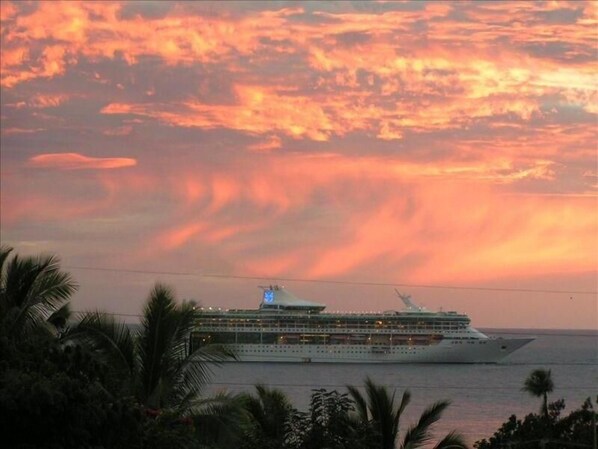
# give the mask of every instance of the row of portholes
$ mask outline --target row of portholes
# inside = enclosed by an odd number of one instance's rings
[[[295,350],[277,351],[257,349],[255,350],[247,350],[241,349],[237,352],[250,353],[271,353],[271,354],[275,352],[280,353],[292,352],[293,353],[304,353],[304,351]],[[317,353],[326,354],[368,354],[371,352],[369,351],[332,351],[318,350]],[[415,352],[417,348],[411,348],[408,350],[396,351],[402,353]]]

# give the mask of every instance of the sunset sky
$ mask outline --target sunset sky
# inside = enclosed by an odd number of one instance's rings
[[[249,2],[1,2],[1,238],[21,254],[55,253],[80,284],[73,308],[137,314],[155,280],[172,284],[179,296],[222,307],[254,307],[261,297],[257,285],[275,283],[277,278],[337,281],[350,283],[282,282],[298,296],[326,303],[331,310],[383,310],[400,308],[393,285],[434,311],[440,307],[467,312],[476,326],[598,329],[598,2]]]

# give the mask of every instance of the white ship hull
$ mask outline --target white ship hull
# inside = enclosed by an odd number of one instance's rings
[[[356,345],[312,345],[292,345],[276,344],[270,345],[258,344],[226,345],[235,352],[238,362],[278,362],[301,363],[407,363],[497,363],[519,348],[532,341],[534,338],[505,339],[498,338],[496,339],[462,340],[445,340],[435,345],[391,346]]]

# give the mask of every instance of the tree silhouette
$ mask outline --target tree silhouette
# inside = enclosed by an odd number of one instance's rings
[[[522,388],[522,390],[536,397],[542,397],[543,399],[541,407],[541,413],[544,418],[548,419],[548,403],[547,394],[553,391],[554,387],[554,384],[551,377],[551,371],[543,369],[534,369],[526,379]]]
[[[16,340],[26,338],[34,334],[40,334],[56,335],[66,323],[69,313],[68,305],[72,294],[76,291],[78,287],[69,274],[60,270],[60,260],[55,256],[22,257],[16,254],[9,261],[9,257],[13,249],[7,246],[0,246],[0,333],[10,340]]]
[[[217,363],[234,356],[220,346],[210,345],[199,348],[192,353],[188,352],[189,335],[194,325],[195,315],[193,305],[186,303],[178,305],[170,288],[157,283],[150,293],[142,315],[141,326],[135,331],[125,324],[115,321],[113,317],[100,312],[87,313],[68,333],[65,338],[83,344],[92,349],[97,356],[112,368],[118,380],[117,385],[133,396],[148,410],[167,410],[178,415],[191,414],[207,404],[200,397],[201,388],[207,383],[210,373],[210,363]]]
[[[386,387],[375,383],[368,377],[365,382],[365,397],[356,387],[348,386],[349,391],[354,401],[358,418],[364,425],[371,428],[379,443],[375,447],[382,449],[395,449],[398,436],[401,417],[411,398],[409,390],[404,392],[400,401],[396,402],[395,390],[391,394]],[[403,449],[414,449],[422,447],[431,441],[431,428],[441,417],[443,412],[449,405],[450,401],[438,401],[425,409],[417,423],[409,428],[406,432],[402,442],[399,447]],[[449,448],[468,448],[461,435],[453,431],[446,435],[434,448],[438,449]]]

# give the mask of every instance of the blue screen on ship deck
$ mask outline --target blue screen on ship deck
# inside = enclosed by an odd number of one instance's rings
[[[274,298],[274,291],[270,290],[265,290],[264,293],[263,298],[264,302],[269,303],[273,302]]]

